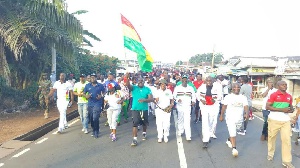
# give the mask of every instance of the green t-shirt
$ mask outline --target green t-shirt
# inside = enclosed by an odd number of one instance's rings
[[[148,97],[148,95],[152,94],[151,90],[149,90],[151,89],[145,86],[142,88],[141,88],[137,86],[133,85],[132,88],[132,98],[133,96],[132,103],[132,109],[130,110],[148,110],[148,104],[147,102],[143,102],[141,103],[137,101],[140,99],[147,99]]]
[[[75,83],[73,90],[73,91],[78,93],[78,94],[83,92],[84,89],[86,84],[90,83],[86,81],[84,84],[80,82]],[[79,97],[78,95],[78,103],[86,103],[89,101],[84,97]]]

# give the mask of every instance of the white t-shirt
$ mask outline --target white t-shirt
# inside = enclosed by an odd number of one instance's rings
[[[267,101],[272,93],[276,92],[278,90],[275,88],[274,87],[271,91],[270,89],[266,97],[264,97],[262,103],[263,103],[262,106],[262,110],[266,110],[266,105]],[[269,88],[267,87],[263,89],[262,92],[263,93]]]
[[[122,94],[121,91],[117,90],[114,94],[105,95],[105,96],[104,100],[107,101],[109,105],[109,109],[121,109],[121,104],[118,104],[118,103],[121,99],[122,98]]]
[[[67,97],[69,97],[69,93],[72,89],[73,91],[73,88],[70,82],[61,83],[60,81],[56,81],[54,84],[53,88],[57,90],[57,97],[58,101],[60,101],[64,100],[68,101],[67,98]],[[71,98],[68,98],[69,99]]]
[[[238,119],[243,118],[244,110],[244,106],[247,106],[248,104],[248,102],[246,96],[242,95],[237,95],[232,93],[228,95],[227,95],[222,102],[222,104],[227,105],[226,114],[226,118],[231,118]]]
[[[228,94],[228,87],[229,81],[225,79],[222,81],[220,81],[223,89],[223,94]],[[223,88],[223,86],[224,86],[224,87]]]
[[[184,87],[181,85],[175,87],[173,95],[175,100],[177,101],[177,105],[180,106],[190,106],[191,104],[191,102],[196,102],[195,92],[193,88],[191,86],[187,85],[187,87]],[[179,98],[181,101],[182,102],[178,102]]]
[[[158,90],[157,90],[154,98],[159,98],[159,99],[158,103],[157,103],[159,107],[163,109],[169,106],[170,104],[170,100],[174,98],[173,97],[171,90],[167,89],[164,91],[160,89]]]

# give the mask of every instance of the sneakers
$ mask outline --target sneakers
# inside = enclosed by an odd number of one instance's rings
[[[228,140],[227,139],[226,143],[229,148],[232,148],[232,145],[230,141]]]
[[[138,143],[137,140],[133,139],[131,145],[132,146],[137,146]]]
[[[84,132],[85,130],[83,127],[81,131]]]
[[[246,130],[244,131],[238,131],[237,134],[242,135],[244,136],[246,132]]]
[[[217,139],[216,135],[214,133],[213,135],[212,133],[211,138],[216,139]]]
[[[66,125],[65,124],[64,129],[68,129],[69,127],[70,126]]]
[[[120,126],[120,122],[117,122],[117,126]]]
[[[103,125],[108,126],[109,126],[109,123],[106,121],[107,122]]]
[[[84,132],[86,134],[88,134],[89,133],[87,129],[85,129]]]
[[[146,133],[143,133],[142,138],[142,140],[146,140],[147,138],[147,137]]]
[[[237,149],[233,148],[232,150],[232,154],[235,158],[236,157],[238,156],[238,152]]]
[[[109,138],[110,136],[110,140],[112,138],[113,134],[113,132],[111,132]]]
[[[208,147],[208,142],[203,142],[203,147],[202,145],[203,149],[207,149]]]
[[[252,120],[254,120],[254,118],[255,117],[251,116],[249,118],[250,122]]]
[[[195,119],[194,122],[196,124],[200,121],[197,119]]]
[[[187,137],[186,139],[187,141],[191,141],[191,137]]]
[[[168,137],[165,136],[164,138],[164,142],[167,143],[168,141]]]
[[[116,136],[117,135],[113,134],[111,139],[112,139],[113,142],[116,141]]]
[[[294,166],[289,162],[282,162],[282,165],[287,168],[295,168],[295,166]]]
[[[267,158],[268,161],[272,161],[273,159],[273,157],[268,155]]]
[[[161,143],[162,142],[162,138],[158,138],[158,143]]]

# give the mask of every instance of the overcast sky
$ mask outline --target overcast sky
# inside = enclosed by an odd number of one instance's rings
[[[215,51],[223,53],[226,59],[233,56],[300,56],[300,12],[299,8],[300,4],[300,0],[253,0],[249,1],[233,0],[123,0],[67,0],[68,4],[68,11],[73,12],[79,10],[87,10],[90,12],[77,17],[82,21],[83,27],[98,36],[103,41],[94,43],[93,51],[102,52],[121,59],[125,57],[123,43],[123,35],[120,14],[121,13],[133,24],[140,35],[143,44],[151,54],[155,61],[172,62],[179,60],[188,60],[192,55],[208,52],[212,52],[215,45]]]

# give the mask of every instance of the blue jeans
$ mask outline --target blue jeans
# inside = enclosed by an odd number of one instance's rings
[[[98,138],[100,126],[99,125],[99,119],[101,110],[101,106],[88,106],[88,111],[91,123],[91,127],[93,128],[93,135],[97,138]]]
[[[262,133],[263,136],[264,134],[267,138],[268,134],[268,116],[270,112],[271,111],[266,110],[262,110],[264,121]]]
[[[84,129],[88,129],[88,119],[89,121],[87,107],[87,103],[78,103],[78,114],[79,112],[81,122]]]

